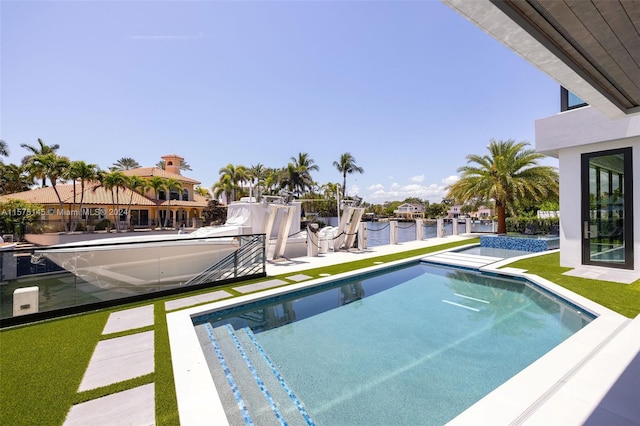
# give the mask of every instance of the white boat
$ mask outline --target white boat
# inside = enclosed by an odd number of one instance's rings
[[[155,288],[161,285],[180,285],[185,284],[236,251],[240,245],[239,235],[264,234],[269,236],[266,246],[267,259],[274,260],[286,257],[297,257],[306,255],[306,232],[300,232],[300,202],[286,203],[282,197],[268,197],[265,202],[258,203],[247,200],[231,203],[228,207],[227,221],[224,225],[202,227],[188,234],[160,235],[138,235],[54,245],[34,252],[32,262],[37,263],[46,258],[85,281],[102,288],[119,288],[142,287]]]

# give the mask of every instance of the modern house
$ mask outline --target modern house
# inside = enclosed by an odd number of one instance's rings
[[[570,273],[578,276],[630,283],[640,278],[640,8],[638,2],[609,0],[575,1],[561,0],[543,1],[442,0],[450,7],[557,81],[561,87],[561,104],[557,115],[536,120],[536,151],[558,158],[560,174],[560,266],[575,268]]]
[[[183,157],[173,154],[162,156],[166,168],[154,167],[141,167],[123,171],[124,174],[130,176],[135,175],[144,178],[160,177],[166,179],[171,178],[180,182],[182,189],[168,192],[164,190],[158,191],[157,198],[154,189],[146,189],[144,193],[139,193],[126,188],[118,189],[117,206],[111,192],[96,182],[86,183],[83,194],[80,184],[57,184],[56,188],[62,201],[62,208],[52,186],[0,196],[0,203],[15,199],[43,206],[41,215],[47,231],[64,231],[61,221],[63,216],[76,215],[78,223],[82,224],[82,228],[94,225],[107,218],[112,224],[116,219],[124,223],[127,219],[127,211],[130,210],[129,223],[123,224],[125,228],[151,228],[165,223],[165,218],[168,213],[167,224],[175,227],[184,226],[193,227],[201,225],[200,218],[208,202],[206,198],[195,193],[194,188],[201,182],[181,175],[180,166]]]

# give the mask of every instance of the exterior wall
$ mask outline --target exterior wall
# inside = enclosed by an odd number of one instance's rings
[[[560,244],[561,248],[560,259],[561,267],[581,267],[582,234],[581,207],[581,154],[586,153],[628,147],[632,147],[634,182],[633,188],[634,234],[634,271],[640,271],[640,117],[636,116],[613,121],[594,109],[589,107],[571,111],[536,121],[536,147],[538,151],[556,156],[559,160],[560,180]]]
[[[557,158],[559,149],[574,147],[627,138],[640,135],[640,115],[632,116],[616,120],[612,120],[593,107],[585,107],[564,112],[554,116],[535,121],[536,149],[537,151]],[[587,152],[599,150],[589,148]]]

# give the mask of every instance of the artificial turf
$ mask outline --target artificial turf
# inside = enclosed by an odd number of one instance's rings
[[[575,277],[562,274],[572,268],[561,267],[559,252],[529,258],[512,263],[507,266],[516,268],[525,269],[530,273],[537,275],[568,289],[612,310],[630,318],[633,318],[640,314],[640,279],[630,284],[626,284]]]

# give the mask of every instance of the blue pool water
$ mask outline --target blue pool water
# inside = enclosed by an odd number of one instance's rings
[[[193,320],[195,325],[205,324],[211,329],[227,324],[239,332],[247,325],[260,347],[316,424],[335,425],[444,424],[590,322],[592,318],[527,283],[455,269],[423,264],[416,264],[381,274],[369,275],[278,300],[206,315]],[[211,351],[210,344],[204,341],[203,350]],[[216,387],[227,385],[216,381]]]

